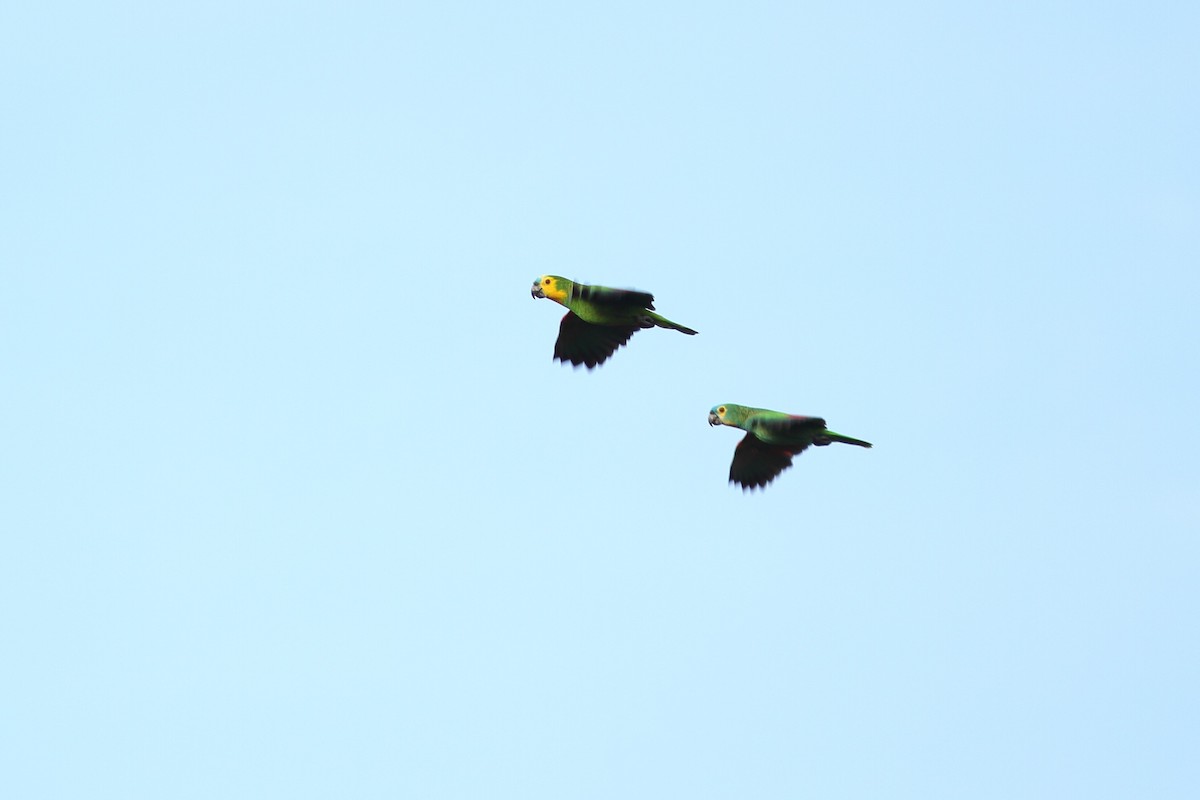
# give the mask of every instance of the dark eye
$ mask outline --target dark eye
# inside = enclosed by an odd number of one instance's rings
[[[724,415],[726,412],[726,408],[722,406],[717,409],[719,415]]]
[[[549,286],[551,282],[551,279],[547,278],[543,280],[544,285],[545,285]]]

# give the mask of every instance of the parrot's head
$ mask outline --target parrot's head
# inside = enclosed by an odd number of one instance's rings
[[[569,296],[573,283],[565,278],[553,275],[543,275],[534,281],[531,291],[532,298],[547,298],[563,304]]]
[[[741,427],[746,420],[748,408],[733,404],[722,404],[713,407],[708,414],[708,419],[710,426],[723,425],[734,427]]]
[[[728,411],[727,405],[720,405],[712,407],[708,415],[708,421],[710,426],[715,426],[723,424],[728,424],[724,421]]]

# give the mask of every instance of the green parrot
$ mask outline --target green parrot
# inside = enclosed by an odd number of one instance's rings
[[[639,329],[655,327],[674,329],[688,335],[695,335],[697,331],[675,323],[654,312],[653,295],[645,292],[586,285],[559,276],[543,275],[533,282],[531,293],[534,298],[548,298],[566,307],[568,311],[561,320],[559,334],[554,351],[554,359],[577,365],[585,364],[589,370],[604,362]]]
[[[763,488],[783,471],[792,465],[792,458],[811,445],[826,446],[833,441],[871,448],[871,443],[839,434],[828,430],[824,419],[817,417],[797,416],[774,411],[731,404],[723,404],[712,407],[707,418],[710,426],[725,425],[745,430],[748,434],[738,443],[730,468],[729,481],[740,485],[744,489]]]

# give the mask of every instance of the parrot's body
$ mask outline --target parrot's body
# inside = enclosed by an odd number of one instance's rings
[[[727,425],[747,431],[746,435],[738,444],[730,467],[729,480],[745,489],[763,488],[783,471],[792,465],[792,458],[810,446],[826,446],[834,441],[869,448],[873,446],[868,442],[829,431],[823,418],[798,416],[774,411],[731,404],[724,404],[711,408],[708,417],[709,425]]]
[[[544,275],[534,282],[531,293],[534,298],[548,298],[569,309],[561,320],[559,335],[555,345],[554,358],[578,366],[584,363],[589,370],[604,362],[638,330],[653,327],[673,329],[692,336],[696,331],[666,319],[654,311],[653,297],[650,293],[582,284],[558,276]]]

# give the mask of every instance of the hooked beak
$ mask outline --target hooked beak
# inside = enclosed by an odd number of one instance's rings
[[[531,296],[536,299],[537,298],[544,298],[545,295],[540,282],[536,281],[533,284],[531,291]]]
[[[710,411],[708,415],[708,422],[710,426],[716,426],[721,424],[720,419],[716,413]]]

